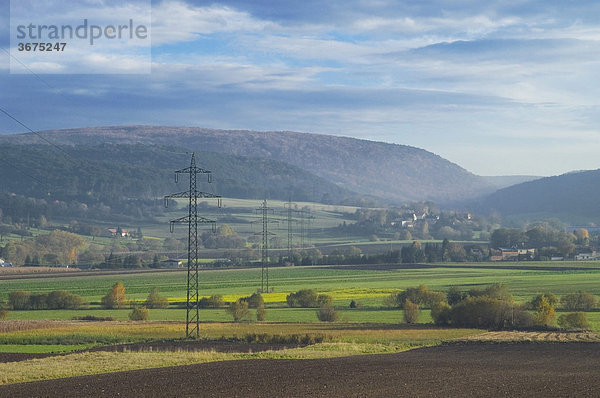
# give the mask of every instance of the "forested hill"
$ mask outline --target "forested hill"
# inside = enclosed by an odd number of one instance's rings
[[[587,171],[570,173],[557,176],[543,178],[502,189],[488,196],[477,205],[483,210],[495,210],[506,216],[521,216],[534,218],[548,216],[561,219],[567,222],[579,222],[600,221],[600,170]]]
[[[48,131],[40,133],[54,142],[66,145],[95,145],[99,143],[138,143],[166,145],[216,153],[267,159],[288,164],[304,170],[306,176],[313,174],[359,194],[376,196],[397,202],[416,200],[430,200],[441,203],[474,197],[495,190],[489,182],[434,154],[414,147],[342,137],[290,132],[266,132],[178,127],[128,126],[124,127],[101,127]],[[33,134],[0,136],[0,142],[45,143]],[[218,165],[214,171],[228,175],[228,171],[220,169]],[[287,186],[291,181],[280,181]],[[317,185],[325,180],[315,180]]]
[[[63,200],[75,200],[83,203],[112,202],[129,198],[144,199],[163,196],[172,192],[182,191],[186,189],[182,180],[177,186],[174,182],[174,171],[189,166],[190,155],[180,148],[166,148],[146,145],[108,144],[57,148],[49,145],[13,145],[1,144],[0,149],[0,192],[9,192],[35,198],[48,198]],[[326,199],[332,201],[357,200],[358,195],[291,165],[273,160],[218,154],[211,152],[196,152],[198,165],[213,172],[213,184],[199,184],[199,189],[229,197],[287,199],[291,196],[295,200]]]

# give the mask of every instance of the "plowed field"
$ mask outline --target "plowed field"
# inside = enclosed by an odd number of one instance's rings
[[[572,397],[597,397],[600,393],[600,343],[522,343],[464,343],[417,349],[397,354],[371,355],[315,360],[252,360],[217,362],[186,366],[143,370],[1,386],[0,397],[73,397],[78,396],[101,397],[304,397]]]

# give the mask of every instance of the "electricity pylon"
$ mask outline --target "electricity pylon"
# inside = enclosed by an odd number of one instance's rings
[[[198,292],[199,288],[198,277],[198,223],[212,223],[213,233],[216,229],[216,222],[198,215],[197,206],[197,198],[218,198],[218,206],[221,207],[221,197],[210,193],[197,191],[197,174],[207,174],[208,178],[208,183],[212,183],[211,171],[197,167],[195,161],[195,155],[193,152],[191,158],[189,167],[175,171],[175,181],[178,182],[179,174],[189,174],[189,190],[169,195],[164,197],[165,207],[168,207],[168,200],[171,198],[184,198],[188,199],[188,215],[170,221],[170,232],[174,231],[174,224],[179,223],[188,223],[188,256],[187,271],[186,338],[199,338],[199,296]]]
[[[291,259],[293,246],[293,231],[292,224],[295,220],[293,218],[293,213],[294,211],[293,206],[298,206],[294,203],[292,203],[291,199],[286,203],[284,204],[286,216],[287,216],[287,251],[288,259]]]
[[[268,215],[269,213],[273,213],[273,209],[267,206],[267,200],[265,199],[262,203],[261,207],[256,209],[262,216],[262,233],[261,256],[261,291],[269,293],[269,272],[268,268],[269,260],[269,236],[275,234],[268,232],[268,226],[269,222]],[[266,291],[265,288],[265,281],[266,283]]]

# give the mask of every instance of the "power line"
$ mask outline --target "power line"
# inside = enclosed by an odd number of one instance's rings
[[[48,83],[47,81],[37,74],[32,70],[25,64],[3,47],[1,49],[13,59],[15,60],[29,72],[37,78],[52,90],[56,90],[59,94],[61,94],[60,90],[59,90]]]
[[[1,107],[0,106],[0,111],[26,129],[40,138],[46,142],[59,150],[68,156],[73,159],[75,159],[74,157],[62,148],[44,137],[43,136],[26,125],[18,119]]]
[[[0,161],[15,169],[26,176],[47,187],[49,187],[50,186],[46,183],[35,177],[19,167],[7,161],[0,157]]]

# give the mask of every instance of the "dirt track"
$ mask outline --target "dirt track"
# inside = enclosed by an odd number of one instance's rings
[[[428,397],[596,397],[600,395],[600,379],[598,370],[600,363],[600,344],[592,343],[466,343],[419,349],[397,354],[373,355],[315,360],[253,360],[222,362],[167,368],[143,370],[30,383],[0,386],[0,397],[68,397],[81,396],[104,397],[270,397]]]

